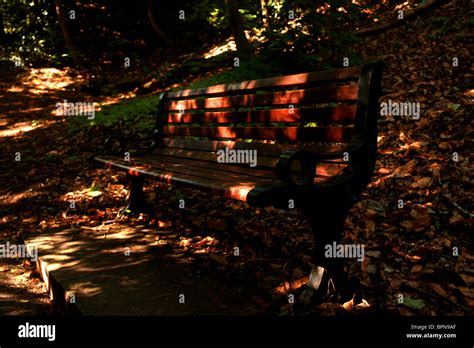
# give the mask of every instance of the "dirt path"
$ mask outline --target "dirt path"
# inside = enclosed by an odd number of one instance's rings
[[[56,153],[63,145],[59,143],[65,131],[65,123],[53,115],[55,103],[63,99],[76,100],[79,96],[74,90],[66,88],[74,82],[68,70],[48,69],[33,69],[19,74],[3,74],[0,85],[0,97],[2,101],[0,108],[0,146],[2,153],[0,161],[0,204],[2,208],[0,215],[0,244],[15,243],[17,234],[23,231],[41,229],[41,222],[54,216],[51,212],[54,205],[54,187],[45,189],[51,181],[58,177],[57,166],[45,160],[45,155]],[[0,259],[0,315],[43,315],[51,313],[52,307],[47,293],[34,267],[28,260],[13,259]],[[18,154],[20,161],[14,161]]]

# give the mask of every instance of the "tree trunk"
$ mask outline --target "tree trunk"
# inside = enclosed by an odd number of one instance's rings
[[[250,54],[250,45],[247,39],[244,31],[243,20],[237,8],[235,0],[225,0],[226,5],[229,17],[231,30],[236,44],[238,54],[246,59]]]
[[[5,33],[4,24],[3,15],[4,14],[0,13],[0,42],[4,43],[6,35]]]
[[[76,46],[72,38],[62,6],[62,0],[55,0],[56,13],[57,13],[59,24],[65,40],[67,46],[71,54],[73,60],[76,65],[80,66],[81,62],[79,58],[79,51]]]
[[[261,9],[263,26],[267,31],[269,28],[268,14],[267,7],[267,1],[269,0],[260,0]]]
[[[155,20],[153,15],[152,6],[152,0],[148,0],[147,3],[147,13],[148,19],[151,25],[158,37],[164,41],[167,41],[167,37],[161,29]]]

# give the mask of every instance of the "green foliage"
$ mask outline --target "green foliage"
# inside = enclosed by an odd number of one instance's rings
[[[328,68],[332,66],[326,62],[340,62],[341,57],[351,57],[351,64],[356,64],[355,60],[360,60],[354,53],[348,52],[348,47],[357,40],[348,26],[359,22],[363,17],[361,10],[368,7],[341,0],[326,2],[319,2],[302,0],[284,1],[275,0],[269,1],[268,8],[270,18],[270,30],[264,30],[263,34],[266,39],[261,48],[262,55],[271,60],[277,59],[284,62],[286,66],[305,66],[307,71],[319,68]]]
[[[408,297],[404,297],[403,302],[404,305],[410,308],[420,310],[424,308],[425,306],[425,304],[423,300],[419,299],[415,299],[407,296]]]
[[[140,135],[145,136],[149,134],[155,129],[156,123],[156,114],[158,99],[158,95],[149,95],[151,96],[139,97],[116,104],[102,107],[100,111],[96,112],[94,119],[89,120],[85,117],[75,117],[69,120],[69,132],[73,133],[87,126],[112,127],[120,127],[128,130],[132,129]]]
[[[226,19],[227,19],[223,10],[217,7],[215,7],[210,12],[207,20],[209,24],[216,28],[225,28],[228,24]]]
[[[89,196],[93,197],[97,197],[101,195],[102,195],[102,189],[99,184],[95,183],[93,183],[89,189],[87,193]]]
[[[22,61],[24,65],[30,65],[40,63],[59,63],[64,60],[66,53],[57,21],[53,1],[40,2],[24,0],[0,0],[0,11],[3,15],[3,27],[5,38],[7,45],[3,47],[2,54],[6,57],[13,59],[18,56]]]
[[[241,61],[239,67],[232,68],[229,70],[217,74],[213,74],[212,76],[194,81],[190,84],[189,88],[197,88],[211,86],[211,85],[228,83],[263,78],[281,74],[281,65],[276,62],[272,64],[264,61],[258,58],[253,58],[247,61]]]
[[[97,113],[94,120],[96,124],[104,124],[105,126],[109,126],[119,121],[123,121],[125,123],[130,123],[141,117],[142,121],[139,125],[139,130],[145,130],[148,128],[153,126],[155,121],[153,115],[157,109],[158,95],[152,95],[150,96],[140,97],[125,101],[126,102],[103,107],[101,111]]]
[[[202,22],[204,18],[207,24],[219,32],[228,32],[229,25],[229,19],[227,15],[227,9],[223,0],[202,0],[194,2],[192,8],[192,12],[189,19]],[[261,23],[259,1],[240,1],[239,6],[239,10],[244,22],[245,29],[248,29],[258,27]]]

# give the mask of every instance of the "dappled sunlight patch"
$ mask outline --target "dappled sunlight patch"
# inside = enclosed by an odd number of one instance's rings
[[[209,254],[213,253],[217,251],[217,247],[220,243],[216,238],[209,236],[203,238],[200,236],[196,236],[191,238],[187,237],[180,237],[179,241],[176,241],[175,243],[177,247],[184,251],[188,251],[188,250],[194,254]],[[211,257],[217,262],[221,264],[227,264],[226,256],[222,255],[212,254]],[[167,240],[159,238],[157,240],[159,245],[159,240]]]
[[[237,199],[242,201],[246,201],[247,195],[254,187],[255,186],[241,185],[237,185],[239,186],[234,186],[229,189],[229,193],[227,195],[228,197]]]
[[[136,93],[132,92],[128,92],[126,93],[122,93],[112,96],[107,96],[103,98],[96,108],[96,111],[101,111],[103,106],[113,105],[118,103],[122,101],[123,100],[130,99],[136,97]]]
[[[36,94],[44,94],[56,90],[62,90],[66,87],[74,83],[78,83],[84,80],[84,76],[80,75],[74,76],[74,78],[70,76],[71,71],[68,69],[61,70],[54,68],[40,68],[36,69],[30,69],[24,77],[19,81],[27,88],[29,88],[29,92]]]
[[[44,270],[43,274],[46,274],[46,267],[49,272],[58,270],[62,268],[73,267],[80,263],[77,261],[73,261],[72,256],[64,253],[68,251],[63,249],[61,254],[49,254],[46,256],[42,256],[41,270]]]
[[[103,291],[101,287],[95,284],[91,281],[81,281],[83,282],[78,282],[71,285],[70,292],[75,293],[80,293],[81,297],[89,297],[96,296],[102,293]]]
[[[19,135],[19,134],[28,132],[51,124],[51,121],[42,121],[41,123],[37,123],[28,121],[26,122],[21,122],[13,124],[12,126],[7,129],[3,130],[0,130],[0,137],[10,137]]]
[[[363,299],[362,300],[360,303],[356,303],[356,302],[353,297],[352,299],[342,304],[342,308],[349,312],[354,310],[357,309],[367,309],[371,307],[367,300]]]
[[[222,54],[226,52],[232,51],[236,51],[236,45],[234,40],[229,38],[222,44],[213,46],[208,52],[203,55],[203,58],[208,59]]]
[[[109,225],[100,225],[93,228],[84,226],[81,228],[93,231],[98,231],[103,232],[105,229],[107,232],[107,239],[120,240],[130,239],[132,237],[136,236],[139,229],[127,226],[115,224]],[[121,250],[120,248],[114,251],[117,252],[123,252],[123,247]]]
[[[474,98],[474,89],[468,89],[470,90],[466,90],[464,93],[464,95],[472,98],[473,96]]]
[[[9,92],[13,92],[15,93],[19,92],[23,92],[24,90],[24,88],[20,86],[13,86],[9,88],[5,91]]]
[[[90,200],[101,195],[102,195],[103,192],[101,187],[97,184],[93,184],[88,188],[86,188],[81,190],[71,191],[67,193],[61,197],[63,200],[69,201],[73,200],[77,201],[82,200]]]
[[[4,204],[8,205],[15,204],[25,199],[33,198],[34,197],[39,195],[39,192],[35,191],[25,191],[23,192],[5,195],[1,195],[0,197],[0,201]],[[0,220],[1,224],[2,220]]]

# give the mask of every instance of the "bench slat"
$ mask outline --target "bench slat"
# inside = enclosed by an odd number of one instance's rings
[[[201,88],[167,92],[163,98],[167,99],[208,95],[213,95],[232,92],[257,90],[259,89],[271,87],[287,87],[310,84],[324,81],[341,80],[358,77],[360,71],[360,67],[350,67],[345,69],[337,69],[283,76],[274,77],[228,84],[224,84]]]
[[[357,100],[358,88],[357,84],[350,85],[336,86],[295,90],[261,94],[249,94],[225,97],[214,97],[202,99],[190,99],[167,102],[164,103],[163,110],[189,110],[206,109],[227,108],[246,107],[297,104],[327,103],[332,102],[353,101]]]
[[[214,164],[221,167],[221,164],[217,162],[218,154],[215,152],[198,151],[177,149],[161,148],[156,148],[152,153],[158,156],[168,156],[171,158],[177,158],[188,159],[202,162],[202,165],[207,166],[213,167]],[[257,164],[257,168],[265,167],[273,169],[270,173],[274,173],[274,170],[278,157],[272,157],[262,156],[258,155]],[[265,170],[259,171],[252,167],[252,173],[257,175],[261,175],[268,176],[269,171]],[[249,165],[247,164],[241,164],[242,168],[237,171],[244,173],[248,171]],[[239,164],[231,165],[230,163],[229,167],[239,166]]]
[[[254,111],[215,112],[193,113],[172,113],[163,115],[162,118],[166,123],[267,123],[290,122],[316,122],[326,124],[338,122],[353,122],[355,118],[356,105],[345,105],[332,108],[327,107],[323,108],[302,109],[298,108],[292,109],[287,108],[283,109],[262,110]]]
[[[264,182],[263,181],[258,179],[245,181],[238,181],[224,180],[222,175],[218,178],[210,178],[206,176],[201,176],[194,174],[189,174],[174,172],[168,169],[163,170],[155,168],[151,165],[145,163],[140,163],[134,164],[112,156],[97,156],[94,160],[104,163],[106,167],[119,169],[125,171],[133,176],[141,175],[155,178],[156,180],[170,184],[181,184],[202,189],[218,192],[226,197],[246,201],[247,193]],[[273,180],[269,180],[264,183],[271,183]]]
[[[225,164],[220,164],[220,169],[217,167],[204,166],[202,161],[191,161],[175,157],[153,156],[148,156],[144,157],[133,159],[133,162],[138,164],[149,165],[155,169],[166,170],[171,172],[199,176],[199,177],[217,179],[222,181],[235,182],[249,182],[262,183],[274,181],[276,178],[274,173],[268,172],[265,174],[269,176],[255,175],[249,175],[248,172],[252,172],[253,168],[247,168],[247,173],[241,173],[229,171],[227,170],[229,166]]]
[[[210,161],[194,158],[164,155],[161,155],[154,152],[154,153],[146,155],[146,159],[160,162],[185,164],[193,167],[209,169],[228,175],[235,173],[239,175],[239,178],[245,177],[249,180],[251,180],[255,177],[276,180],[275,171],[270,169],[265,170],[259,167],[249,167],[249,165],[241,165],[243,166],[228,164],[222,164],[215,161]]]
[[[247,164],[225,164],[225,167],[216,161],[217,155],[211,152],[194,152],[179,150],[170,151],[170,149],[155,149],[154,153],[146,155],[147,158],[163,162],[178,163],[186,164],[193,167],[211,168],[217,170],[225,172],[233,172],[247,175],[251,177],[256,176],[276,180],[275,171],[275,166],[278,161],[278,157],[263,157],[259,156],[258,160],[257,167],[251,167]],[[317,169],[316,174],[318,177],[325,178],[332,176],[340,172],[346,165],[335,162],[331,162],[319,163]]]
[[[294,141],[315,140],[323,142],[349,142],[354,132],[354,127],[287,127],[283,128],[265,127],[192,127],[164,126],[162,129],[164,135],[179,136],[191,136],[204,137],[218,139],[258,139]]]
[[[343,150],[346,145],[334,145],[336,144],[327,145],[308,143],[294,144],[262,143],[254,141],[252,142],[245,142],[229,140],[228,141],[210,140],[199,140],[179,138],[172,138],[164,137],[159,145],[168,148],[209,151],[215,151],[228,147],[231,149],[254,149],[258,151],[259,155],[266,156],[279,156],[283,151],[299,149],[304,149],[310,151],[323,152],[331,152]]]

